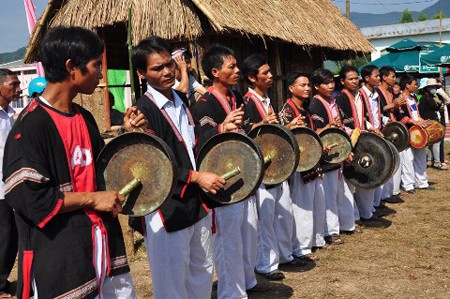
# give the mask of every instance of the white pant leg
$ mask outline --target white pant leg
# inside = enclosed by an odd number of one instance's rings
[[[326,211],[325,192],[322,178],[320,178],[308,184],[315,184],[315,189],[313,202],[314,206],[313,211],[313,226],[314,232],[313,247],[321,247],[325,245],[325,241],[324,239],[326,228]]]
[[[380,206],[383,194],[383,185],[380,186],[375,188],[374,194],[373,205],[374,207],[378,207]]]
[[[357,188],[355,192],[355,201],[358,207],[360,218],[370,219],[373,215],[372,211],[373,207],[373,203],[375,191],[375,189],[367,189]]]
[[[102,299],[132,299],[137,298],[136,296],[132,278],[130,273],[126,273],[119,275],[110,277],[106,277],[103,283],[102,290]]]
[[[432,158],[427,160],[433,160],[436,164],[436,162],[440,162],[440,143],[444,141],[440,141],[440,142],[432,144],[429,148],[431,152],[431,156],[429,157]]]
[[[243,255],[242,228],[246,203],[243,200],[242,202],[215,208],[215,214],[216,232],[213,237],[214,251],[214,261],[216,268],[216,272],[218,279],[218,290],[217,288],[218,299],[239,298],[247,298],[245,279],[245,273]]]
[[[263,183],[258,189],[256,194],[258,206],[258,239],[257,262],[256,270],[261,273],[268,273],[274,270],[278,269],[279,261],[279,254],[278,243],[274,228],[276,199],[281,191],[281,185],[267,189],[265,185]]]
[[[293,260],[292,239],[293,234],[294,222],[292,204],[292,200],[290,192],[290,187],[288,181],[284,181],[281,185],[281,189],[275,202],[275,218],[274,227],[275,235],[278,241],[279,259],[281,263],[289,262]]]
[[[293,254],[296,256],[302,256],[310,253],[313,246],[314,238],[314,219],[313,215],[314,205],[315,182],[304,184],[300,173],[296,172],[292,175],[291,186],[290,184],[293,207],[294,223],[294,232],[292,240],[293,246]]]
[[[333,234],[339,234],[340,232],[338,212],[338,203],[337,205],[338,197],[339,179],[340,169],[326,172],[323,179],[323,184],[325,196],[326,218],[326,224],[325,235],[329,236]]]
[[[415,181],[414,169],[413,162],[414,158],[412,150],[409,146],[408,148],[401,152],[400,155],[404,158],[400,160],[402,161],[402,162],[401,169],[402,167],[401,173],[402,171],[401,175],[402,187],[407,191],[414,189]]]
[[[419,149],[415,149],[414,147],[413,151],[413,155],[414,157],[413,161],[415,180],[415,185],[419,188],[426,188],[429,186],[428,182],[428,178],[426,172],[426,150],[425,148]]]
[[[247,290],[253,288],[257,283],[255,273],[255,269],[257,261],[257,234],[258,218],[257,211],[256,196],[254,195],[244,201],[244,216],[242,229],[243,251],[244,274],[245,278],[245,285]]]
[[[211,234],[209,231],[211,227],[211,219],[209,215],[192,226],[175,232],[166,232],[158,211],[145,216],[146,230],[146,235],[145,239],[147,254],[152,275],[154,299],[172,298],[189,299],[200,298],[209,299],[212,291],[212,275],[213,269],[210,250]],[[198,280],[195,284],[203,293],[196,292],[192,295],[194,286],[190,286],[193,273]],[[198,234],[201,234],[202,241],[199,242]],[[203,272],[198,269],[203,267]],[[197,241],[191,241],[194,237]],[[204,256],[199,258],[202,253]],[[193,253],[191,250],[197,250]]]
[[[347,231],[353,231],[355,228],[354,207],[355,205],[353,193],[351,189],[353,189],[353,186],[350,187],[346,180],[342,177],[339,181],[338,196],[338,208],[339,224],[340,230]]]
[[[394,179],[395,173],[394,176],[389,179],[382,187],[382,200],[384,200],[390,198],[394,195]]]
[[[400,185],[401,187],[401,179],[403,164],[404,156],[403,151],[401,152],[399,152],[400,162],[400,164],[397,170],[394,174],[393,179],[393,189],[392,194],[395,196],[400,194],[401,192]]]

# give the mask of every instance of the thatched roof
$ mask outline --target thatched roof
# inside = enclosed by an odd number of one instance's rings
[[[339,9],[328,0],[170,0],[50,0],[32,36],[25,59],[26,63],[35,61],[37,57],[37,48],[46,28],[61,25],[70,25],[81,26],[93,29],[127,22],[128,8],[132,6],[133,22],[133,43],[151,35],[158,35],[170,40],[188,40],[208,34],[235,33],[251,36],[259,36],[265,40],[271,39],[289,42],[305,47],[321,47],[340,51],[369,52],[373,50],[372,46],[355,25],[345,18]]]

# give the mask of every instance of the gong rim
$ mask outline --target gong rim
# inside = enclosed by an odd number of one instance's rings
[[[337,146],[338,147],[333,148],[324,156],[324,160],[327,156],[330,157],[337,156],[330,160],[326,160],[326,162],[332,164],[336,163],[340,163],[346,160],[348,156],[352,151],[353,147],[352,146],[351,139],[346,132],[341,129],[337,128],[328,128],[320,132],[319,136],[321,139],[323,145],[329,145],[337,141],[343,142]],[[335,136],[339,136],[339,140],[335,140],[337,139],[332,137]],[[343,152],[339,152],[340,149]]]
[[[262,124],[252,129],[247,135],[260,147],[263,157],[273,151],[276,155],[271,162],[265,165],[264,176],[262,182],[266,185],[276,185],[280,184],[289,178],[296,170],[299,164],[300,152],[297,141],[293,133],[285,127],[277,124]],[[277,143],[268,142],[274,139],[278,141]]]
[[[122,213],[131,217],[138,217],[147,215],[155,211],[168,199],[172,196],[176,187],[177,177],[177,169],[175,156],[172,151],[164,141],[156,136],[141,132],[129,132],[118,136],[111,140],[101,151],[96,161],[96,171],[98,190],[113,190],[118,191],[126,184],[136,177],[138,171],[142,184],[137,189],[133,191],[127,196],[127,200],[123,207]],[[152,167],[165,168],[158,173],[168,174],[164,178],[159,176],[155,176],[153,172],[148,169]],[[115,167],[121,167],[113,164],[115,163],[123,165],[125,169],[119,169],[123,172],[117,175]],[[152,159],[156,156],[148,157],[144,154],[149,154],[150,147],[153,151],[152,154],[156,155],[159,159]],[[132,156],[127,155],[133,150],[137,150],[136,155]],[[155,184],[160,187],[154,188]]]
[[[298,172],[305,172],[310,170],[314,168],[320,161],[323,156],[323,146],[322,141],[317,133],[313,130],[309,128],[305,127],[298,127],[291,130],[295,137],[299,147],[300,153],[299,161],[298,166],[296,170]],[[307,144],[314,144],[308,148]],[[304,153],[306,149],[308,152]]]
[[[400,122],[389,122],[383,127],[382,132],[385,138],[393,144],[397,149],[400,152],[406,149],[410,144],[410,134],[406,125]],[[393,134],[394,133],[395,133],[404,138],[400,139],[394,140],[389,139],[389,136]]]
[[[197,167],[198,171],[202,171],[215,172],[215,170],[224,168],[223,173],[215,173],[218,175],[221,175],[233,167],[238,167],[242,169],[249,169],[246,163],[251,162],[255,170],[245,174],[241,173],[235,177],[229,179],[224,187],[215,194],[203,191],[206,197],[214,201],[215,205],[222,206],[228,205],[240,202],[247,199],[257,191],[263,179],[263,157],[260,148],[248,137],[242,134],[234,132],[224,132],[216,135],[210,138],[201,148],[197,157]],[[235,145],[245,146],[238,151],[233,149],[229,157],[223,155],[217,154],[220,150],[219,146],[226,146],[227,141],[231,145]],[[236,189],[243,184],[247,184],[247,190]],[[244,152],[251,157],[243,157]],[[234,165],[231,167],[226,166],[230,163]],[[214,154],[219,155],[214,158]]]

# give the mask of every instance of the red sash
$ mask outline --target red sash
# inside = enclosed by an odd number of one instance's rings
[[[350,91],[345,88],[341,91],[344,92],[346,94],[349,99],[350,104],[352,112],[354,127],[360,129],[364,129],[364,103],[362,106],[362,115],[363,117],[360,121],[358,115],[357,108],[355,102],[355,97]]]
[[[253,101],[260,115],[261,119],[265,119],[264,118],[267,114],[266,110],[263,104],[260,99],[256,96],[254,92],[250,91],[248,91],[245,95],[245,97],[247,97]]]
[[[392,93],[388,91],[386,94],[386,91],[382,89],[384,88],[379,87],[378,89],[383,95],[383,96],[386,100],[387,104],[391,104],[393,101],[393,97]],[[396,121],[395,117],[392,112],[388,112],[390,113],[390,118],[392,121]]]
[[[215,97],[219,102],[226,113],[227,115],[232,111],[236,109],[236,99],[235,95],[231,89],[229,89],[229,91],[231,95],[231,107],[229,102],[222,94],[218,92],[214,86],[210,86],[207,91],[215,96]]]
[[[290,106],[294,111],[295,113],[295,117],[296,117],[302,114],[300,112],[298,109],[298,108],[294,102],[290,98],[286,100],[286,104]],[[307,116],[310,124],[310,128],[314,130],[314,124],[311,117],[309,113],[307,113]]]
[[[369,121],[375,128],[372,112],[372,108],[369,97],[363,88],[360,88],[359,91],[363,98],[370,113],[368,113],[369,117]],[[379,105],[378,110],[379,128],[381,127],[381,120],[380,105],[379,98],[378,100]]]
[[[331,123],[334,119],[332,115],[332,112],[328,102],[321,96],[318,94],[317,94],[313,97],[320,101],[324,107],[327,113],[328,118],[328,122]],[[339,113],[338,116],[339,118]]]

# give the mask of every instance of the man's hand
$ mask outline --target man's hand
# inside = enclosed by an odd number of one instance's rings
[[[226,182],[224,179],[217,175],[213,173],[209,172],[200,172],[194,171],[192,174],[191,179],[192,183],[194,183],[198,185],[204,190],[213,194],[215,194],[221,189],[222,189]]]
[[[187,65],[185,61],[185,59],[183,55],[178,55],[173,58],[174,60],[181,72],[187,72],[188,70]]]
[[[244,107],[242,104],[239,108],[234,110],[229,113],[225,119],[222,124],[222,132],[228,132],[233,131],[240,128],[241,127],[243,123],[244,113]]]
[[[399,107],[405,104],[406,104],[407,100],[405,96],[402,94],[400,94],[400,96],[394,100],[394,103],[396,107]]]
[[[125,131],[130,132],[135,131],[138,129],[144,132],[147,127],[148,123],[148,122],[144,115],[136,108],[138,107],[129,107],[125,113],[123,127]]]
[[[355,153],[351,152],[346,159],[345,162],[349,164],[352,163],[354,156],[354,154]]]
[[[264,123],[274,124],[278,124],[279,122],[277,114],[274,112],[272,107],[271,107],[268,112],[268,114],[264,117],[263,122]]]
[[[306,125],[305,121],[305,117],[301,115],[300,115],[296,117],[288,124],[289,129],[291,129],[291,130],[298,127],[305,127]]]
[[[122,204],[125,200],[125,197],[121,196],[118,192],[114,191],[100,191],[92,193],[92,208],[97,211],[103,212],[107,212],[111,213],[114,218],[122,211]]]

